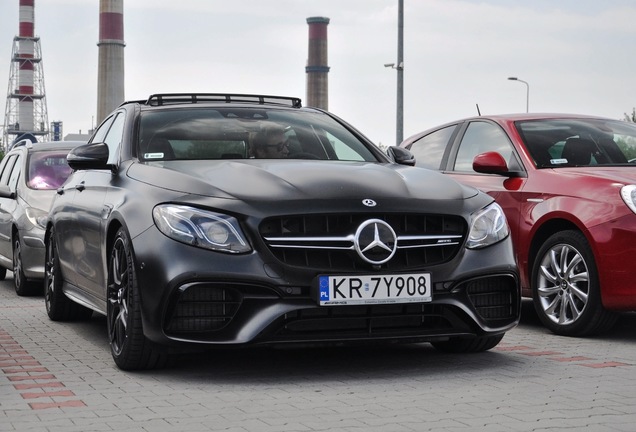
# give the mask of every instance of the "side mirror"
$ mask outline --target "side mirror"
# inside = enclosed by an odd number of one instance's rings
[[[506,161],[500,153],[496,152],[486,152],[477,155],[473,160],[473,170],[480,173],[506,175],[509,170]]]
[[[8,185],[0,185],[0,197],[14,199],[15,197],[15,193],[10,189]]]
[[[71,150],[67,156],[68,165],[74,170],[99,169],[110,169],[110,165],[108,164],[109,152],[107,144],[103,143],[91,143],[76,147]]]
[[[416,161],[414,156],[409,150],[396,146],[392,146],[387,149],[387,153],[390,158],[397,163],[403,165],[414,166]]]
[[[508,166],[505,160],[501,154],[497,152],[487,152],[476,155],[473,161],[473,170],[480,173],[501,175],[508,177],[524,177],[527,175],[522,171],[510,171]]]

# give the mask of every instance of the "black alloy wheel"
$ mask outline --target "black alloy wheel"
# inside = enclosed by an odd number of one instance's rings
[[[132,249],[129,236],[124,229],[120,228],[115,236],[108,263],[107,302],[107,321],[109,342],[113,359],[119,368],[125,370],[150,369],[164,366],[167,356],[143,335],[140,299]]]
[[[57,242],[54,228],[51,229],[46,238],[45,276],[44,285],[44,293],[46,310],[50,319],[54,321],[83,320],[92,317],[92,310],[72,301],[64,294],[62,289],[63,283],[58,254]]]

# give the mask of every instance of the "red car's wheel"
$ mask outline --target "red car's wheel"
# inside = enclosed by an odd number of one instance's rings
[[[612,326],[616,320],[616,315],[604,309],[602,303],[597,269],[591,249],[585,237],[579,231],[562,231],[551,236],[540,249],[533,267],[532,276],[533,300],[538,315],[543,324],[554,333],[566,336],[583,336],[602,332]]]

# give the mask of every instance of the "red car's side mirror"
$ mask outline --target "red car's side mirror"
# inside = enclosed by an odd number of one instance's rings
[[[473,170],[480,173],[505,175],[507,176],[511,174],[509,170],[506,162],[502,155],[497,152],[486,152],[477,155],[473,160]]]

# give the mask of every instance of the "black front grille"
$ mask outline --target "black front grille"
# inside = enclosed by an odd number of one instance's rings
[[[514,318],[518,313],[518,304],[519,298],[516,280],[512,276],[502,275],[497,276],[486,277],[469,281],[466,287],[466,292],[472,304],[481,318],[487,321],[508,320]]]
[[[461,321],[454,312],[452,307],[430,304],[396,304],[394,305],[371,305],[326,307],[303,309],[286,314],[277,321],[274,326],[276,330],[271,339],[280,341],[291,340],[299,341],[306,340],[337,340],[391,337],[397,335],[404,337],[420,337],[445,333],[467,332],[471,331],[468,325],[462,326]]]
[[[166,333],[171,334],[216,331],[225,327],[234,317],[241,303],[241,296],[236,290],[222,286],[206,284],[194,284],[182,287],[178,292],[171,305],[171,310],[166,321]]]
[[[420,214],[357,214],[343,215],[330,215],[289,216],[266,219],[260,226],[260,233],[272,253],[283,263],[294,266],[321,269],[349,271],[368,268],[369,264],[360,258],[354,248],[354,236],[360,224],[370,219],[380,219],[389,224],[397,235],[397,251],[391,260],[383,265],[385,270],[397,271],[424,267],[446,262],[453,258],[463,244],[466,231],[466,224],[463,218],[456,216]]]

